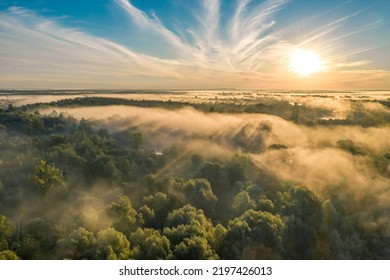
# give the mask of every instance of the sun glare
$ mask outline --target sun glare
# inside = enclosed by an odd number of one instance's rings
[[[304,76],[308,76],[312,74],[323,70],[324,68],[324,62],[316,52],[308,50],[296,50],[292,53],[291,60],[291,69],[298,74]]]

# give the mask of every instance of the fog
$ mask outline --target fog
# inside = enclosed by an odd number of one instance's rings
[[[341,117],[345,115],[345,111],[351,108],[351,101],[362,101],[385,100],[390,97],[390,91],[366,91],[344,92],[325,92],[275,91],[243,90],[228,89],[224,90],[201,90],[163,91],[144,91],[140,92],[134,91],[123,93],[109,90],[96,92],[90,90],[83,92],[83,90],[67,90],[62,94],[62,90],[50,92],[44,94],[38,91],[32,91],[27,95],[17,92],[8,92],[0,93],[0,102],[12,103],[16,106],[20,106],[37,103],[43,103],[57,101],[62,99],[66,99],[82,97],[107,97],[137,100],[154,100],[198,103],[205,102],[258,102],[270,100],[279,101],[287,101],[302,104],[309,107],[319,109],[328,109],[338,114],[334,117]]]
[[[13,249],[22,258],[145,258],[148,248],[142,240],[153,235],[161,242],[166,242],[165,250],[152,258],[182,258],[178,250],[188,242],[187,236],[202,238],[208,253],[198,258],[355,258],[389,258],[388,243],[390,232],[389,206],[390,200],[390,134],[388,119],[389,109],[374,100],[357,102],[347,98],[303,96],[273,96],[260,99],[283,101],[286,118],[266,114],[202,112],[190,106],[176,108],[121,106],[56,107],[48,104],[41,107],[11,108],[0,111],[2,115],[0,130],[4,151],[0,159],[3,175],[0,179],[0,205],[16,226]],[[301,122],[288,119],[289,112],[297,108],[296,104],[316,110],[324,109],[331,112],[330,118],[348,118],[348,122],[313,122],[305,125]],[[114,254],[101,255],[101,242],[111,247],[116,241],[101,241],[103,237],[131,242]],[[265,230],[269,226],[273,242],[259,240],[253,229]],[[358,125],[355,121],[369,114],[375,115],[374,125]],[[43,160],[48,162],[43,174],[51,179],[59,178],[59,187],[42,175],[38,164]],[[91,238],[90,252],[79,247],[74,238],[83,240]],[[236,102],[257,102],[258,93],[251,93]],[[242,240],[237,240],[236,233],[244,225],[249,225]],[[30,237],[42,246],[37,249],[30,249]],[[201,226],[190,223],[196,217],[201,220]],[[314,111],[300,111],[308,117]],[[40,232],[49,232],[48,238]],[[198,92],[207,96],[209,92]]]
[[[340,197],[353,204],[362,205],[369,196],[372,204],[365,207],[362,211],[362,223],[366,224],[378,208],[387,208],[390,201],[390,178],[382,176],[375,168],[372,158],[390,151],[390,130],[388,126],[363,128],[359,126],[318,126],[310,127],[296,124],[274,116],[259,114],[231,114],[203,113],[190,108],[172,110],[118,106],[107,106],[103,107],[65,108],[60,109],[75,117],[99,120],[96,125],[103,125],[112,132],[116,132],[135,128],[145,135],[147,149],[161,151],[172,146],[180,146],[186,153],[197,153],[206,158],[228,158],[236,154],[245,154],[257,166],[283,181],[305,186],[326,197],[330,193],[337,193]],[[364,154],[354,155],[338,147],[338,140],[352,140],[354,144],[364,150]],[[179,157],[158,174],[163,173],[167,168],[174,170],[186,163]],[[349,101],[340,101],[341,111],[350,109]],[[389,110],[378,104],[368,104],[369,109]],[[271,149],[274,144],[285,145],[284,149]],[[382,218],[381,226],[390,224],[390,220]],[[42,111],[48,114],[51,110]],[[390,165],[386,168],[390,172]],[[316,106],[322,105],[316,102]]]
[[[372,191],[384,190],[390,186],[390,180],[377,174],[368,155],[352,155],[346,151],[338,148],[336,143],[340,140],[352,140],[355,145],[362,148],[369,154],[380,154],[390,151],[390,130],[388,126],[364,128],[357,126],[321,126],[309,127],[295,124],[275,116],[259,114],[231,114],[203,113],[190,108],[174,110],[120,106],[106,106],[102,107],[62,108],[60,111],[80,119],[91,119],[100,120],[98,124],[103,125],[112,132],[135,128],[144,134],[148,149],[161,151],[172,146],[179,146],[188,151],[202,154],[207,157],[217,156],[224,156],[228,157],[236,153],[243,153],[249,155],[253,162],[283,179],[306,185],[317,190],[330,186],[347,185],[357,190]],[[271,147],[275,144],[285,145],[287,149],[276,150]],[[44,109],[41,113],[50,113],[53,109]]]
[[[196,149],[200,151],[207,149],[209,153],[217,147],[227,152],[240,152],[249,147],[254,151],[261,151],[273,144],[281,143],[292,146],[299,145],[309,145],[309,140],[300,127],[278,117],[260,114],[213,114],[203,113],[189,107],[176,110],[170,110],[155,108],[144,108],[125,106],[106,106],[100,107],[66,108],[57,109],[59,113],[68,114],[79,119],[99,120],[99,124],[104,124],[106,128],[112,132],[116,132],[132,128],[136,128],[144,134],[150,148],[160,150],[173,145],[178,145]],[[54,109],[45,109],[40,112],[50,114]]]

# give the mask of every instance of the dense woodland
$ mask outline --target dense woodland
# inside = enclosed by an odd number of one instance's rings
[[[255,114],[259,113],[264,114],[274,115],[291,121],[309,126],[322,125],[358,125],[364,127],[371,127],[387,125],[390,123],[390,112],[377,111],[373,110],[366,110],[364,104],[380,104],[388,108],[390,107],[390,101],[386,100],[350,100],[351,106],[351,110],[346,118],[339,118],[329,117],[335,109],[317,107],[315,108],[297,103],[292,103],[287,100],[263,97],[258,100],[253,100],[247,101],[234,98],[229,98],[225,100],[219,100],[217,95],[214,101],[206,100],[202,102],[193,103],[186,101],[174,101],[170,100],[166,101],[156,100],[137,100],[120,98],[102,97],[80,97],[64,99],[47,103],[35,103],[23,106],[22,109],[27,110],[33,110],[41,108],[53,108],[91,106],[100,106],[117,105],[134,106],[148,108],[163,108],[173,110],[186,107],[190,107],[202,112],[229,113],[240,114],[244,113]],[[327,103],[327,99],[332,99],[335,97],[323,95],[317,95],[316,98],[323,99],[323,103]],[[350,98],[348,95],[343,98]]]
[[[342,185],[329,186],[322,190],[284,180],[254,164],[246,153],[240,153],[227,158],[211,157],[200,153],[182,152],[186,146],[170,146],[161,152],[156,152],[146,146],[147,137],[135,129],[126,129],[113,133],[100,123],[60,114],[43,115],[28,106],[21,108],[11,106],[0,110],[0,259],[390,259],[390,233],[388,223],[389,203],[378,203],[388,193],[368,193],[362,197],[354,196],[350,188]],[[269,110],[287,119],[307,125],[335,125],[386,126],[389,122],[389,114],[375,115],[357,108],[347,120],[317,121],[326,111],[303,109],[299,112],[286,102],[276,108],[257,104],[243,108],[236,106],[236,110]],[[373,151],[358,145],[348,139],[340,139],[334,147],[357,159],[364,157],[377,177],[387,180],[390,176],[390,151]],[[213,111],[232,111],[228,104],[208,104],[199,109],[213,115]],[[108,100],[95,99],[78,99],[49,105],[64,106],[100,102]],[[274,144],[267,149],[289,149],[284,144]],[[174,168],[179,156],[184,165]],[[172,110],[180,104],[168,103]]]

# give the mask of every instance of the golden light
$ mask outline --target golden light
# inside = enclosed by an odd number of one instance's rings
[[[291,56],[291,69],[298,74],[304,76],[308,76],[314,73],[321,71],[325,68],[324,66],[324,62],[316,52],[309,50],[304,50],[300,49],[294,51]]]

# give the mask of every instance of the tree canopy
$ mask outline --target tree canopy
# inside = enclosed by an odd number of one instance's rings
[[[266,122],[253,129],[258,133],[251,138],[247,128],[242,128],[234,139],[241,151],[236,154],[221,156],[194,153],[176,144],[157,152],[148,146],[148,138],[134,127],[110,131],[100,122],[83,119],[79,120],[57,113],[46,115],[11,106],[0,111],[0,244],[0,259],[260,259],[390,259],[390,241],[388,219],[389,208],[385,199],[379,201],[374,189],[360,196],[356,195],[343,182],[322,188],[319,180],[305,186],[270,173],[247,154],[276,153],[287,162],[293,152],[284,144],[266,145],[262,137],[276,128]],[[329,149],[353,159],[358,163],[369,162],[367,170],[382,183],[389,177],[390,153],[366,148],[360,143],[345,138],[323,145],[330,145]],[[269,107],[259,104],[248,106],[248,110],[268,111]],[[299,123],[303,123],[309,111],[300,108]],[[300,167],[299,163],[291,161],[291,168]],[[215,110],[223,110],[222,105],[214,104]],[[291,109],[289,113],[281,112],[286,118],[291,118]],[[81,102],[101,102],[98,100],[84,100]],[[180,106],[172,102],[169,106]],[[220,141],[217,136],[212,141]]]

